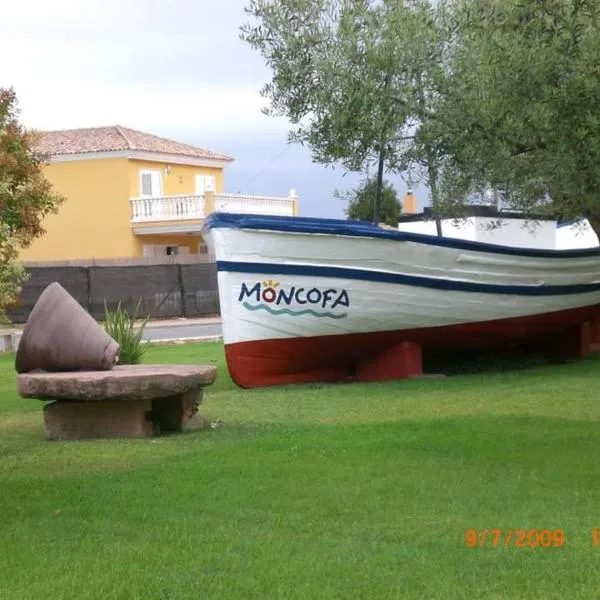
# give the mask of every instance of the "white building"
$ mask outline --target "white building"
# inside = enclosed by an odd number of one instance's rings
[[[494,207],[482,205],[474,205],[471,216],[460,219],[442,219],[442,232],[444,237],[474,241],[514,247],[546,249],[588,248],[598,246],[600,241],[587,219],[583,218],[575,221],[559,222],[555,220],[545,220],[525,219],[520,214],[501,211],[500,214]],[[430,235],[437,235],[436,224],[431,217],[430,210],[426,209],[424,213],[404,215],[399,221],[397,230]]]

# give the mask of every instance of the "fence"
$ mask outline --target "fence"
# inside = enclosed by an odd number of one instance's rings
[[[153,318],[194,317],[220,314],[218,295],[216,266],[214,262],[189,264],[170,264],[135,266],[80,266],[26,267],[30,277],[22,286],[22,291],[17,304],[7,311],[8,317],[15,323],[25,322],[43,290],[49,284],[57,280],[95,319],[104,319],[105,304],[112,309],[121,301],[121,307],[133,312],[140,301],[139,317],[149,315]]]

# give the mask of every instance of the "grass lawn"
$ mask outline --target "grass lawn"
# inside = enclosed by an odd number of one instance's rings
[[[201,409],[207,419],[223,419],[222,427],[155,439],[45,442],[40,402],[17,397],[12,355],[0,357],[0,599],[34,600],[173,600],[214,598],[265,599],[301,599],[597,598],[600,590],[600,546],[593,545],[592,528],[600,528],[600,356],[563,366],[383,384],[313,385],[253,390],[238,390],[227,376],[221,343],[151,347],[144,362],[217,363],[220,372]],[[466,529],[563,529],[566,541],[562,547],[517,548],[503,536],[498,546],[466,547]]]

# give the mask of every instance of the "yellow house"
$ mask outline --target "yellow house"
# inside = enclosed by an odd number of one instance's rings
[[[292,189],[288,197],[281,198],[224,194],[224,168],[234,160],[229,156],[120,126],[93,128],[43,132],[39,143],[41,150],[49,156],[49,164],[45,166],[45,175],[57,191],[66,198],[56,215],[48,215],[43,224],[46,233],[21,252],[20,259],[25,262],[63,261],[101,259],[116,259],[177,254],[198,254],[206,251],[200,233],[204,218],[213,210],[282,215],[298,215],[297,199]]]

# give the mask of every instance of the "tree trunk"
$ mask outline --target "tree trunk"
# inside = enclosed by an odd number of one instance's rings
[[[600,240],[600,212],[591,211],[587,213],[587,218],[592,228]]]
[[[436,225],[436,232],[439,237],[443,237],[442,227],[439,215],[439,198],[437,184],[437,171],[435,159],[435,154],[430,144],[425,139],[424,144],[427,167],[429,184],[432,200],[432,209]],[[424,118],[428,111],[422,78],[418,74],[417,82],[418,106],[421,118]]]
[[[373,224],[378,225],[380,217],[381,208],[383,192],[383,178],[384,160],[384,156],[383,143],[380,148],[378,167],[377,181],[376,190],[376,194],[373,207]]]
[[[437,184],[437,171],[433,162],[433,158],[429,152],[427,164],[429,183],[432,199],[432,207],[436,225],[436,232],[439,237],[443,237],[441,221],[439,217],[439,198]]]

